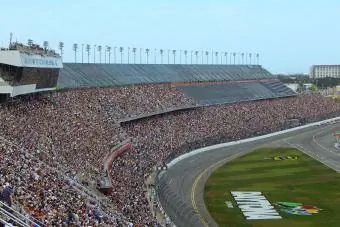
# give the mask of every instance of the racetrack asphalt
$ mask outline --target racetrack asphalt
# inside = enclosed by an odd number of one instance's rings
[[[163,208],[175,225],[181,227],[211,227],[218,226],[212,218],[206,208],[203,196],[205,183],[212,172],[230,160],[250,152],[260,147],[295,147],[337,171],[340,172],[340,150],[336,149],[334,145],[335,141],[333,134],[336,131],[340,131],[340,123],[338,123],[311,127],[259,140],[208,151],[192,156],[180,161],[167,170],[160,173],[156,182],[157,192],[160,201]]]

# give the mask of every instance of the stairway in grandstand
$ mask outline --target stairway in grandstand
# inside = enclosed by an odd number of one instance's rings
[[[0,202],[0,224],[2,224],[5,226],[18,226],[22,227],[39,226],[44,226],[40,222],[28,214],[26,212],[25,214],[21,213],[15,209],[14,209],[1,201]]]

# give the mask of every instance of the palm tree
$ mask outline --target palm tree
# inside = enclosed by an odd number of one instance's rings
[[[218,63],[218,52],[215,52],[216,62],[217,65]]]
[[[234,64],[236,64],[236,53],[234,51],[233,56],[234,60]]]
[[[97,49],[99,53],[99,61],[100,59],[99,63],[101,64],[101,58],[102,46],[100,45],[98,45]]]
[[[244,53],[241,53],[242,63],[243,65],[244,63]]]
[[[90,60],[90,53],[91,47],[88,43],[86,46],[86,51],[88,55],[88,63],[90,63],[89,58]]]
[[[225,63],[228,64],[228,60],[227,62],[228,56],[228,52],[226,52],[224,53],[225,59]]]
[[[132,48],[132,50],[134,57],[134,65],[136,62],[136,52],[137,48]]]
[[[207,63],[208,65],[208,59],[209,51],[207,51],[205,52]]]
[[[160,49],[161,60],[161,64],[163,64],[163,56],[164,50],[162,49]]]
[[[252,54],[250,52],[249,54],[250,66],[252,63]]]
[[[147,59],[147,63],[148,65],[148,60],[150,49],[146,48],[148,49],[145,50]]]
[[[96,49],[97,45],[94,45],[93,48],[94,57],[93,55],[94,58],[93,61],[95,64],[96,60],[96,52],[97,50]]]
[[[73,46],[74,55],[75,59],[75,63],[77,63],[77,56],[78,44],[74,43]]]
[[[174,65],[176,61],[176,50],[173,50],[174,60]]]
[[[188,51],[186,50],[184,50],[185,60],[185,64],[187,64],[187,55]]]
[[[121,58],[121,65],[123,62],[123,52],[124,48],[122,47],[120,47],[119,50],[120,50]]]
[[[259,65],[259,53],[256,53],[257,65]]]
[[[59,42],[59,46],[61,58],[63,57],[63,53],[64,43],[63,42]]]

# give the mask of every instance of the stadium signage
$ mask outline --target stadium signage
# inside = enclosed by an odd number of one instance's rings
[[[57,60],[46,59],[32,58],[26,58],[28,57],[24,58],[24,64],[26,65],[43,66],[54,67],[58,67],[59,65],[59,61]]]
[[[280,219],[282,218],[279,214],[266,198],[263,196],[261,192],[248,192],[236,191],[232,191],[231,193],[235,200],[238,206],[247,220],[253,220],[276,219]]]

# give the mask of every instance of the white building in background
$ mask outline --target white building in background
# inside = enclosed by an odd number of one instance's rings
[[[335,78],[340,78],[340,65],[313,65],[310,70],[310,75],[309,73],[310,78],[324,78],[328,77]]]

